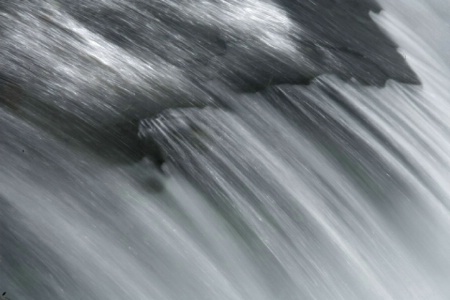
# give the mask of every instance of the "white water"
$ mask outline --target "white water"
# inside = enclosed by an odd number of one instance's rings
[[[214,108],[172,110],[156,121],[160,141],[171,155],[170,176],[162,179],[165,188],[160,191],[146,189],[143,183],[160,175],[145,165],[112,166],[79,147],[69,146],[5,110],[1,111],[2,140],[0,144],[1,224],[8,229],[1,231],[0,286],[13,299],[238,299],[246,300],[327,299],[448,299],[450,272],[450,191],[448,185],[450,162],[450,132],[449,128],[450,100],[450,45],[446,40],[449,24],[444,20],[450,13],[444,0],[430,3],[411,1],[382,2],[385,11],[374,18],[400,46],[402,52],[421,79],[423,86],[407,86],[390,81],[384,89],[345,83],[331,76],[323,76],[308,87],[278,86],[261,95],[235,95],[219,86],[210,87],[230,107],[229,111]],[[332,87],[339,98],[330,98],[324,86]],[[284,113],[278,109],[284,102],[291,105]],[[192,131],[187,124],[196,126]]]

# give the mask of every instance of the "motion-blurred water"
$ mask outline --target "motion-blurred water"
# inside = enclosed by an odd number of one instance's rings
[[[389,80],[384,87],[365,86],[354,80],[344,81],[334,75],[319,75],[308,85],[267,83],[267,87],[243,93],[216,79],[223,76],[260,74],[257,60],[274,59],[286,64],[273,66],[280,73],[299,52],[289,34],[295,26],[281,8],[268,1],[229,1],[213,1],[151,2],[172,19],[190,18],[197,39],[195,43],[158,21],[130,42],[125,35],[113,36],[96,31],[67,13],[79,9],[76,3],[27,1],[0,3],[3,32],[1,65],[20,85],[3,89],[8,101],[0,110],[0,287],[12,299],[209,299],[276,300],[299,299],[450,299],[450,189],[448,185],[450,165],[450,83],[449,2],[442,0],[380,0],[383,11],[370,17],[400,46],[399,50],[421,81],[421,85],[410,85]],[[140,136],[150,136],[166,160],[163,176],[149,160],[131,159],[125,149],[135,142],[118,133],[124,120],[146,119],[140,126]],[[226,56],[226,64],[216,59],[231,47],[206,45],[198,22],[224,28],[236,42],[242,34],[253,37]],[[84,1],[84,5],[94,12],[102,6],[134,16],[133,22],[118,17],[132,29],[135,22],[145,24],[147,12],[120,0]],[[163,46],[154,41],[151,55],[135,40],[144,39],[174,39]],[[315,76],[319,73],[307,58],[293,66]],[[249,57],[257,57],[250,67],[245,64]],[[102,135],[117,137],[112,143]],[[204,60],[215,67],[202,67]]]

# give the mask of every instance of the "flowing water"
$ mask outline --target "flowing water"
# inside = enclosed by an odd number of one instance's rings
[[[450,6],[447,1],[382,0],[382,12],[370,16],[400,47],[399,51],[419,77],[421,85],[411,85],[389,80],[384,87],[369,86],[328,74],[318,76],[308,84],[270,84],[256,92],[241,93],[214,79],[202,84],[206,72],[192,53],[208,54],[200,43],[178,54],[180,48],[155,45],[156,60],[137,46],[131,47],[124,39],[114,44],[65,12],[78,9],[75,4],[47,1],[40,16],[34,11],[37,1],[23,1],[23,7],[1,15],[8,37],[0,42],[4,50],[1,66],[25,82],[27,95],[14,98],[36,97],[36,101],[19,100],[0,109],[0,293],[4,290],[11,299],[187,299],[273,300],[302,299],[450,299],[450,190],[448,186],[450,163],[450,45],[448,41]],[[170,11],[202,22],[227,26],[231,32],[255,35],[250,45],[233,53],[260,57],[265,46],[286,62],[295,50],[285,33],[293,26],[281,10],[267,1],[205,1],[200,8],[208,12],[209,20],[196,5],[165,3]],[[118,159],[126,153],[113,153],[116,147],[94,145],[100,136],[91,134],[93,120],[112,130],[108,117],[119,115],[147,120],[139,126],[139,136],[152,139],[166,161],[160,173],[150,159],[136,160]],[[177,65],[177,59],[189,62],[188,66],[201,71],[191,74]],[[104,0],[89,6],[106,5],[111,9],[124,2]],[[144,22],[143,12],[129,8],[136,22]],[[159,30],[149,29],[148,38],[159,40],[162,24]],[[307,59],[294,67],[308,69]],[[8,89],[13,96],[24,91]],[[156,117],[144,111],[161,112]],[[243,66],[242,73],[253,74]],[[249,16],[238,14],[244,9]],[[175,42],[188,43],[181,38]]]

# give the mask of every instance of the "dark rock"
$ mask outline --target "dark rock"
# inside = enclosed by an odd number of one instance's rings
[[[138,136],[138,120],[154,116],[165,109],[174,107],[207,106],[213,103],[204,88],[212,82],[219,82],[238,93],[259,91],[271,86],[287,83],[306,85],[320,74],[335,74],[346,80],[354,78],[363,84],[382,86],[389,79],[417,85],[420,81],[398,52],[396,46],[368,15],[370,11],[379,12],[381,8],[374,0],[276,0],[276,9],[296,26],[272,30],[276,36],[288,39],[294,47],[288,55],[276,47],[276,39],[264,45],[257,33],[263,28],[252,27],[246,31],[231,22],[213,20],[211,10],[206,10],[203,4],[223,10],[230,9],[213,0],[198,4],[198,11],[205,9],[204,15],[193,17],[185,12],[188,2],[169,4],[163,1],[127,1],[127,5],[110,6],[85,0],[75,1],[56,1],[55,7],[70,16],[109,45],[105,53],[111,54],[113,58],[108,64],[96,59],[85,36],[65,26],[61,18],[40,1],[26,0],[7,7],[0,4],[0,11],[5,12],[0,18],[0,83],[0,104],[19,111],[22,117],[69,141],[80,142],[113,161],[120,157],[137,161],[145,155],[153,156],[157,166],[163,161],[154,145],[141,145]],[[25,42],[34,33],[28,19],[40,25],[37,38],[43,53],[35,54],[33,47],[18,47],[18,42]],[[138,73],[146,79],[134,81],[127,78],[141,62],[162,67],[156,71]],[[119,49],[137,61],[130,65],[115,56],[114,49]],[[17,29],[23,38],[19,41],[10,40],[9,34]],[[23,10],[29,17],[16,19],[15,13]],[[56,61],[54,65],[44,61],[47,56]],[[94,78],[94,82],[84,81],[84,76]],[[181,82],[169,79],[179,75]],[[18,19],[15,25],[9,21]]]

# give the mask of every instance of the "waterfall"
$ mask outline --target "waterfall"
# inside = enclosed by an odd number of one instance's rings
[[[450,46],[447,41],[450,7],[445,0],[360,1],[318,1],[323,8],[312,9],[305,1],[234,0],[214,1],[113,0],[68,2],[27,0],[0,4],[0,105],[0,294],[5,290],[10,299],[294,300],[301,299],[448,299],[450,295],[450,190],[447,182],[450,172]],[[333,22],[333,7],[344,7],[344,14]],[[348,17],[357,20],[348,28],[339,23]],[[340,40],[353,46],[333,47]],[[321,31],[328,26],[337,32]]]

